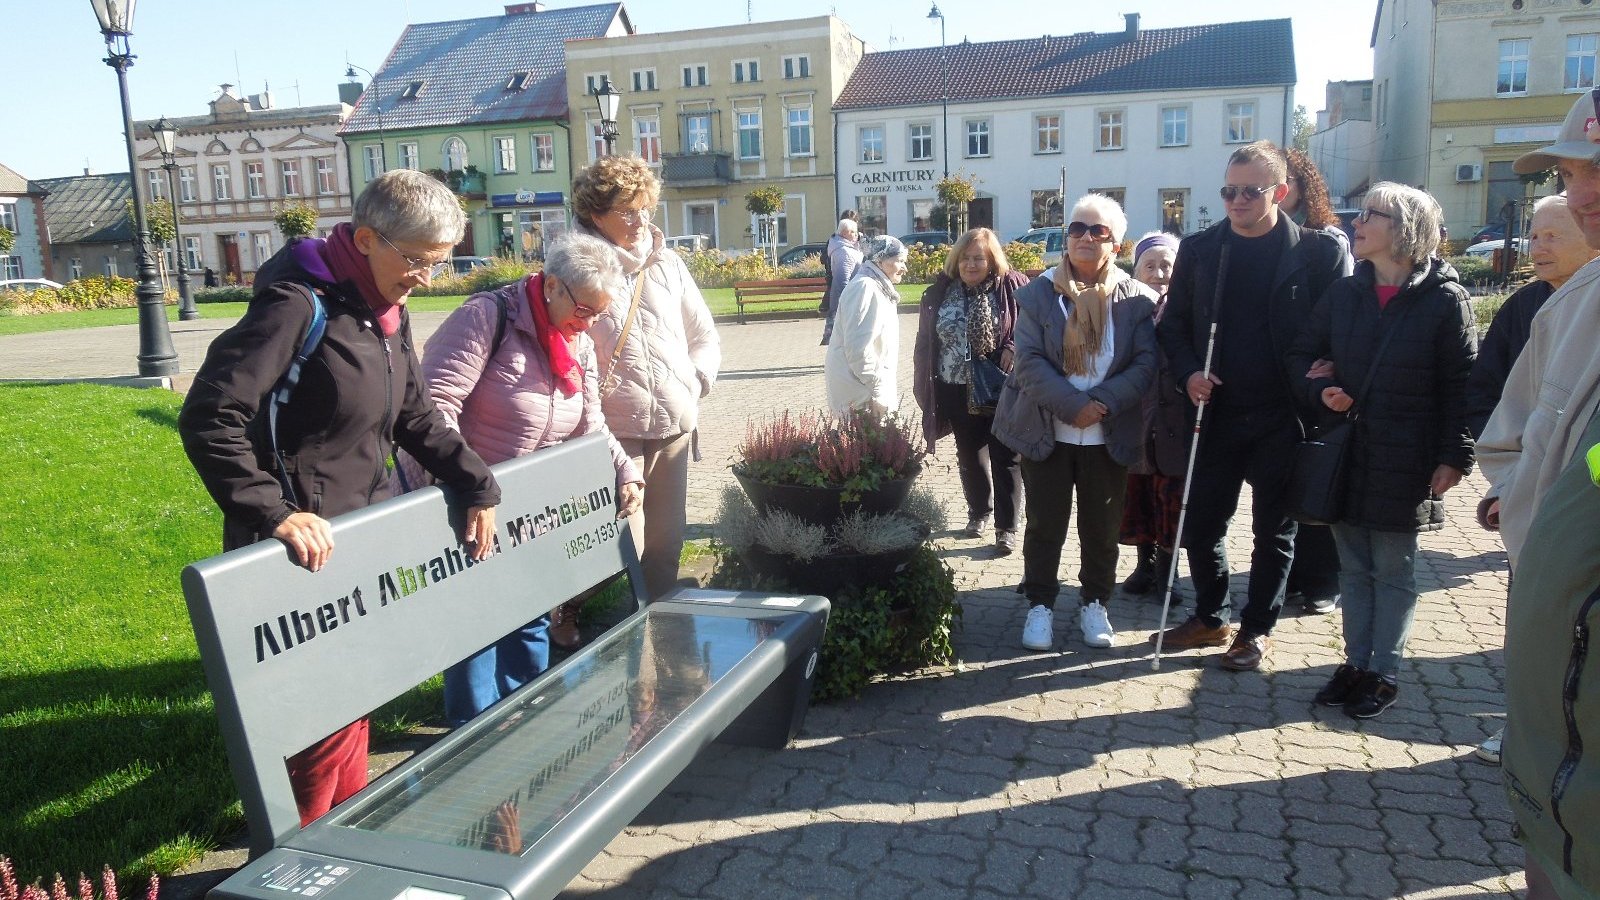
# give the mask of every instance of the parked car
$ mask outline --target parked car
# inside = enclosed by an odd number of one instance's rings
[[[665,245],[670,248],[682,250],[686,252],[698,252],[711,248],[711,237],[704,234],[688,234],[665,238]]]
[[[1468,243],[1473,244],[1489,241],[1502,241],[1505,235],[1505,222],[1491,222],[1476,231]],[[1514,223],[1512,233],[1515,238],[1520,232],[1520,227]]]
[[[826,249],[826,243],[807,243],[794,246],[783,252],[777,260],[780,266],[792,265],[801,262],[806,256],[816,256],[820,258]]]
[[[1345,209],[1338,209],[1334,211],[1339,221],[1339,226],[1349,240],[1353,242],[1354,238],[1354,229],[1353,224],[1356,217],[1361,213],[1361,209],[1357,208],[1349,208]]]
[[[489,266],[493,260],[489,257],[477,256],[458,256],[451,259],[452,271],[458,275],[468,274],[474,269]]]
[[[1015,241],[1039,245],[1041,254],[1042,264],[1045,268],[1059,265],[1062,256],[1063,242],[1063,230],[1059,227],[1032,229],[1017,237]]]
[[[1480,241],[1473,244],[1462,251],[1464,255],[1493,258],[1494,254],[1505,246],[1504,238]],[[1526,257],[1528,250],[1527,238],[1514,238],[1512,243],[1519,257]]]
[[[899,240],[908,247],[919,243],[929,247],[947,246],[953,242],[949,234],[943,231],[919,231],[900,236]]]
[[[18,290],[31,292],[43,289],[59,289],[63,285],[54,281],[41,278],[25,278],[19,279],[0,280],[0,290]]]

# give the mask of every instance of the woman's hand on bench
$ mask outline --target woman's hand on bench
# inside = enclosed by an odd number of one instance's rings
[[[469,508],[462,541],[472,548],[471,555],[474,560],[481,561],[488,558],[494,550],[495,506],[478,506]]]
[[[622,485],[618,492],[617,519],[626,519],[639,509],[642,502],[642,496],[645,486],[643,482],[630,482]]]
[[[313,572],[319,571],[331,556],[334,545],[329,524],[325,519],[313,513],[301,511],[291,514],[273,530],[272,536],[286,544],[293,553],[298,563]]]

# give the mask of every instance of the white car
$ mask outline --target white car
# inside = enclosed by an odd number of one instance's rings
[[[44,289],[60,289],[63,285],[48,279],[38,278],[26,278],[20,279],[0,280],[0,291],[11,290],[34,291]]]
[[[1479,242],[1468,247],[1462,251],[1464,255],[1474,256],[1492,259],[1496,252],[1505,246],[1503,239]],[[1512,243],[1520,258],[1526,258],[1528,251],[1527,238],[1514,238]]]
[[[665,238],[665,247],[682,250],[686,252],[699,252],[710,248],[711,239],[707,234],[689,234]]]
[[[1046,269],[1057,265],[1061,262],[1063,243],[1063,229],[1059,227],[1048,228],[1035,228],[1017,237],[1016,241],[1035,244],[1039,246],[1041,254],[1042,264]]]

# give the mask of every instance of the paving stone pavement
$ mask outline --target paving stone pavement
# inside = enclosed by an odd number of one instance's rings
[[[1475,527],[1471,513],[1485,485],[1474,475],[1449,495],[1449,525],[1422,537],[1417,576],[1422,595],[1395,708],[1363,724],[1309,702],[1340,659],[1339,618],[1286,610],[1264,673],[1234,674],[1216,668],[1217,648],[1171,654],[1152,672],[1146,639],[1160,620],[1160,600],[1116,597],[1109,606],[1117,643],[1106,651],[1084,647],[1075,623],[1075,545],[1067,548],[1055,653],[1031,653],[1017,645],[1025,607],[1012,588],[1021,578],[1021,558],[990,560],[986,541],[941,536],[937,546],[956,574],[965,613],[956,641],[960,664],[875,683],[857,700],[814,707],[797,742],[782,752],[714,746],[568,887],[570,897],[900,897],[1449,898],[1520,894],[1525,884],[1497,769],[1475,760],[1471,748],[1501,725],[1506,561],[1497,538]],[[703,461],[692,468],[689,519],[694,534],[708,534],[732,454],[750,416],[823,404],[820,322],[805,320],[723,325],[724,371],[701,416]],[[128,374],[137,340],[132,327],[0,338],[0,378]],[[949,441],[921,479],[945,498],[953,520],[964,515]],[[183,371],[192,372],[219,322],[175,324]],[[1240,516],[1228,538],[1236,569],[1249,557],[1248,517]],[[916,319],[902,316],[901,383],[909,386],[909,351]],[[420,313],[415,324],[422,339],[443,315]]]

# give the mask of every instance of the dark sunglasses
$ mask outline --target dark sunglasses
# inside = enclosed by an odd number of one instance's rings
[[[1246,200],[1253,201],[1271,193],[1277,185],[1270,185],[1262,187],[1254,186],[1239,187],[1228,185],[1220,188],[1219,193],[1222,199],[1229,202],[1233,201],[1236,197],[1242,194]]]
[[[1355,217],[1355,221],[1366,224],[1374,217],[1379,217],[1393,221],[1397,218],[1394,215],[1389,213],[1369,208],[1365,208]]]
[[[1110,240],[1112,233],[1110,228],[1103,224],[1089,224],[1079,221],[1072,221],[1067,228],[1067,232],[1070,238],[1081,238],[1086,234],[1096,241],[1105,241]]]

